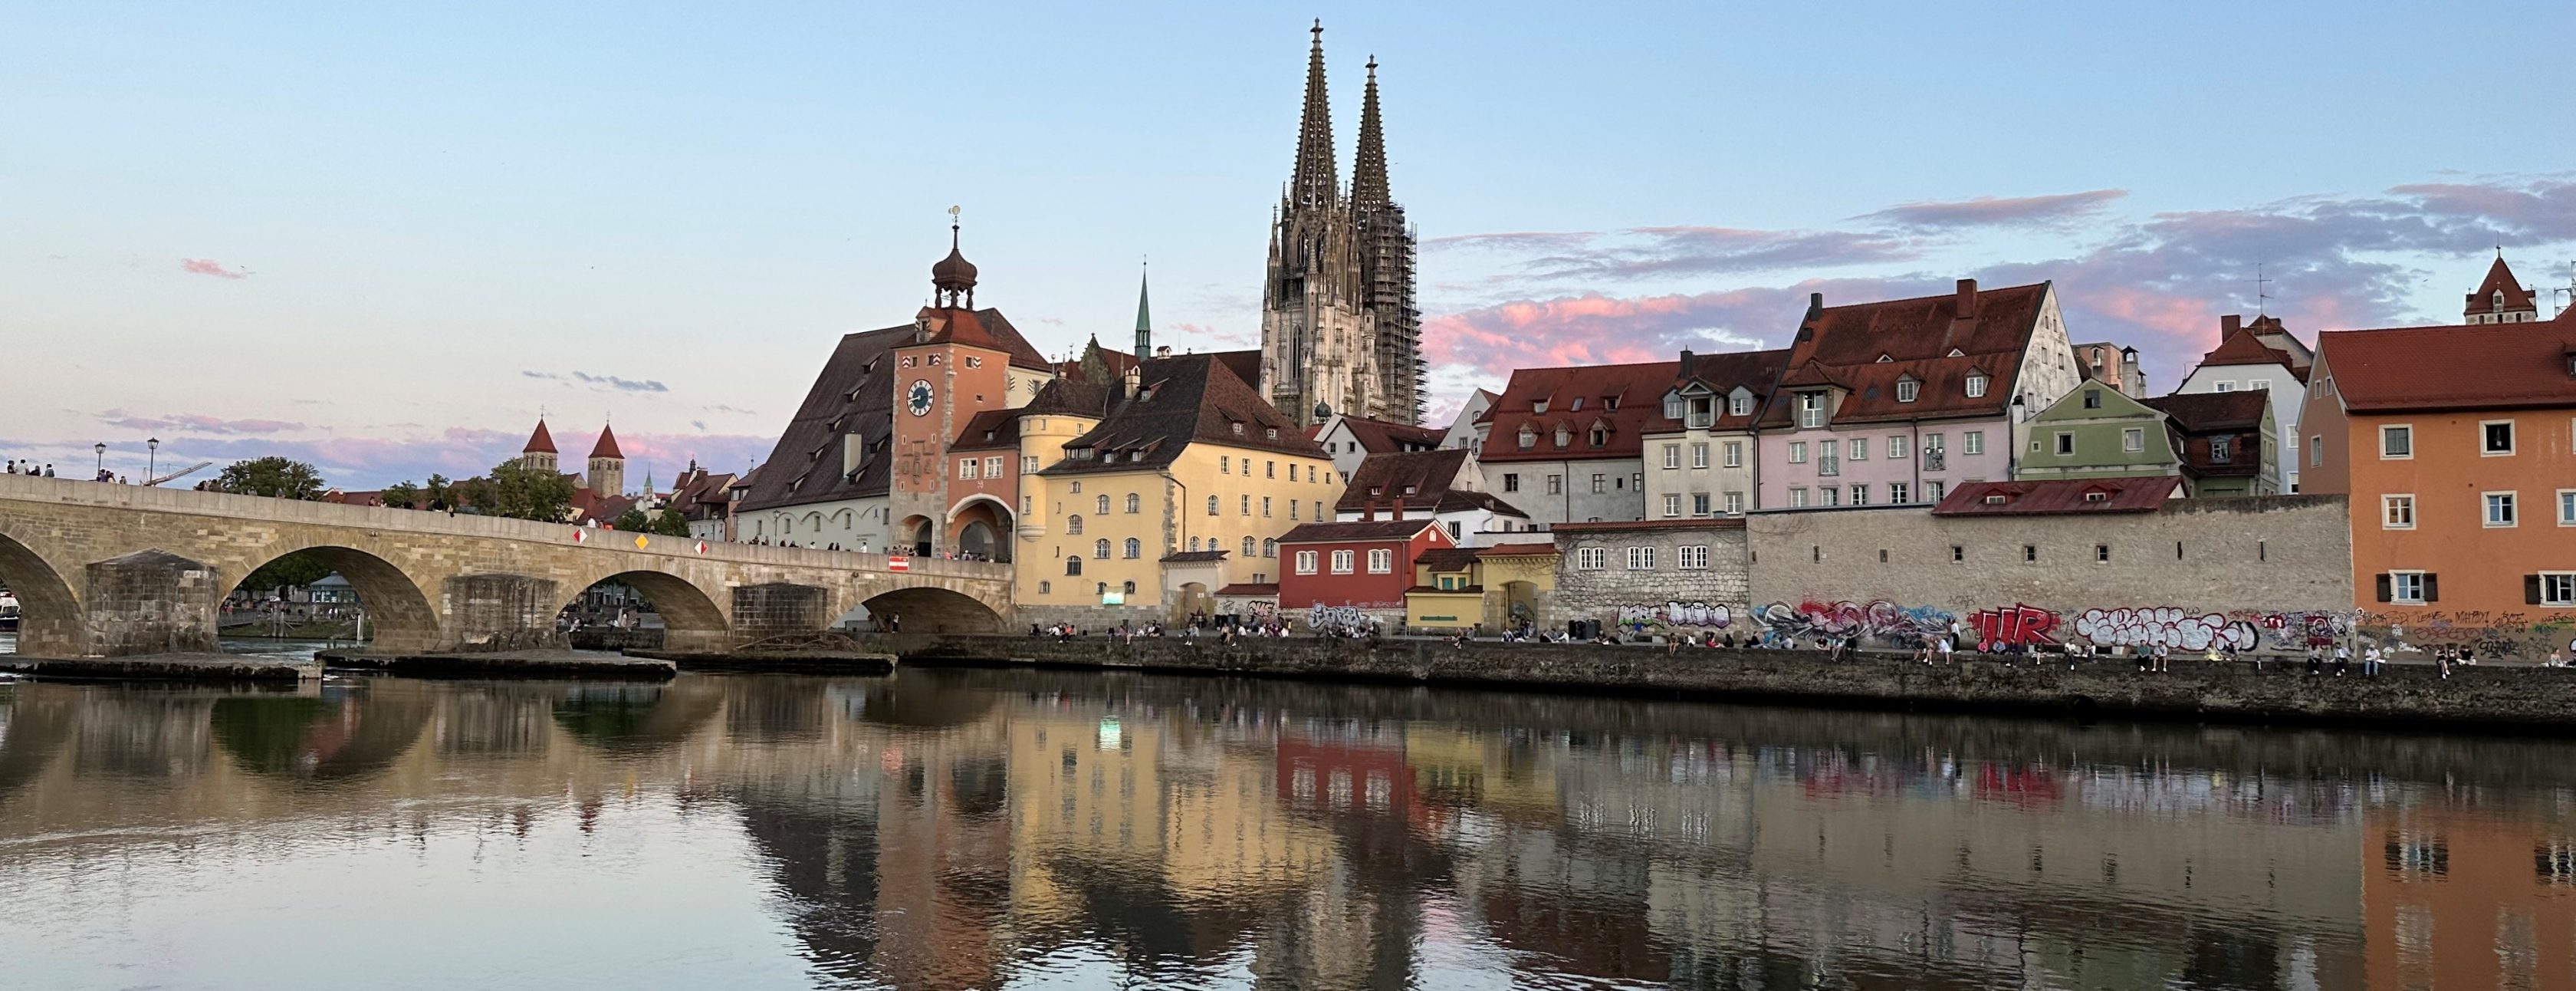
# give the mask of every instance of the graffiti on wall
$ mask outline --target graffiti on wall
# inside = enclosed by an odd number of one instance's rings
[[[1778,601],[1755,610],[1752,617],[1762,630],[1764,642],[1775,644],[1810,637],[1842,638],[1857,635],[1866,643],[1910,648],[1950,634],[1955,616],[1935,607],[1908,607],[1881,600],[1862,605],[1848,601],[1826,602],[1810,600],[1794,605]]]
[[[2063,644],[2239,653],[2257,651],[2296,654],[2311,650],[2375,645],[2409,654],[2434,646],[2468,646],[2483,656],[2540,656],[2555,648],[2576,653],[2576,614],[2431,610],[2368,612],[2353,610],[2195,610],[2172,606],[2110,606],[2065,612],[2023,603],[1987,607],[1956,616],[1937,607],[1810,599],[1795,603],[1776,601],[1752,610],[1750,617],[1764,644],[1778,646],[1820,638],[1838,640],[1858,634],[1864,646],[1909,649],[1957,633],[1957,647],[1992,651],[2008,647],[2052,649]],[[1630,610],[1622,609],[1623,625],[1630,621]],[[1641,616],[1652,607],[1636,607]]]
[[[1308,619],[1310,628],[1320,631],[1328,630],[1343,631],[1355,630],[1365,627],[1370,619],[1362,609],[1352,606],[1327,606],[1317,602],[1310,608]]]
[[[2231,651],[2253,650],[2260,642],[2254,623],[2214,613],[2192,614],[2176,607],[2088,609],[2077,618],[2073,628],[2076,634],[2099,646],[2159,646],[2196,652],[2215,648]]]
[[[1669,601],[1661,605],[1623,605],[1618,608],[1618,624],[1622,629],[1639,632],[1661,629],[1686,627],[1720,629],[1731,626],[1732,614],[1728,606],[1700,601],[1689,602]]]
[[[1976,610],[1967,617],[1967,626],[1977,634],[1979,650],[1991,651],[2009,647],[2030,648],[2060,643],[2055,634],[2059,624],[2059,615],[2047,609],[2017,603],[2013,605]]]

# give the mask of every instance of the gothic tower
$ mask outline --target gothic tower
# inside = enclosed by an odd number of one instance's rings
[[[596,494],[603,496],[623,495],[623,475],[625,460],[610,428],[605,425],[588,458],[587,487]]]
[[[1319,21],[1314,29],[1294,172],[1277,209],[1265,281],[1262,326],[1262,391],[1282,413],[1301,423],[1319,423],[1335,411],[1370,417],[1389,416],[1377,360],[1378,342],[1361,266],[1362,246],[1354,215],[1340,185],[1333,147]]]
[[[1414,424],[1421,418],[1424,365],[1420,357],[1419,318],[1414,296],[1415,233],[1407,224],[1404,208],[1390,197],[1374,56],[1369,59],[1352,192],[1352,207],[1359,240],[1363,306],[1373,316],[1376,335],[1377,395],[1383,400],[1384,418]]]

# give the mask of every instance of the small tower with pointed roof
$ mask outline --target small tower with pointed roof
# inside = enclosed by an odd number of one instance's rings
[[[523,447],[521,462],[524,467],[552,472],[558,470],[558,451],[542,416],[529,439]]]
[[[1134,357],[1140,362],[1151,358],[1151,327],[1148,280],[1145,274],[1140,274],[1140,289],[1135,331]]]
[[[2518,282],[2503,258],[2500,249],[2487,274],[2477,290],[2467,295],[2463,322],[2470,325],[2503,323],[2532,322],[2539,318],[2535,295]]]
[[[623,495],[623,476],[625,461],[611,429],[605,423],[598,439],[589,455],[587,481],[588,487],[595,495],[614,496]]]

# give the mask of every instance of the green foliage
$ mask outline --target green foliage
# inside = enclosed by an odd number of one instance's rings
[[[282,457],[271,456],[238,462],[224,468],[216,480],[217,490],[230,493],[307,500],[317,498],[324,486],[324,481],[314,466]]]
[[[666,509],[654,518],[647,532],[659,535],[685,537],[689,535],[688,521],[677,509]]]
[[[263,596],[283,587],[305,586],[328,576],[333,570],[309,552],[299,551],[284,555],[260,567],[244,578],[238,588]]]
[[[468,480],[452,486],[452,494],[485,515],[553,522],[564,522],[569,514],[574,487],[571,481],[559,473],[539,468],[530,468],[515,458],[498,464],[485,478]]]
[[[408,481],[386,487],[381,493],[385,505],[390,507],[413,508],[425,508],[424,497],[421,487]]]
[[[424,501],[418,504],[421,509],[443,510],[451,508],[455,505],[456,496],[453,483],[442,475],[432,473],[420,487],[420,495]]]
[[[618,531],[641,533],[648,532],[650,524],[644,511],[640,508],[630,507],[614,519],[611,525]]]

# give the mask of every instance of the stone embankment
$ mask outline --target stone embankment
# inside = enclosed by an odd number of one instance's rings
[[[630,648],[625,656],[669,661],[682,671],[709,673],[741,673],[756,672],[831,675],[881,675],[893,671],[897,657],[886,653],[817,650],[789,651],[679,652]]]
[[[678,670],[671,661],[638,657],[546,651],[445,654],[374,654],[355,651],[321,651],[316,657],[333,668],[359,669],[404,676],[462,678],[540,678],[555,679],[670,680]]]
[[[121,657],[13,658],[0,663],[0,669],[46,679],[95,680],[178,681],[220,683],[243,682],[292,682],[321,679],[324,666],[317,660],[297,660],[222,654],[181,653],[125,656]]]
[[[1020,636],[897,636],[875,642],[910,666],[1019,664],[1179,673],[1495,687],[1508,689],[1915,710],[2179,719],[2194,721],[2526,729],[2576,727],[2576,671],[2533,667],[2460,667],[2446,680],[2430,665],[2389,666],[2376,677],[2307,674],[2304,664],[2213,663],[2176,658],[2169,673],[2141,673],[2125,660],[2051,664],[1964,655],[1954,663],[1926,665],[1891,654],[1836,661],[1821,652],[1697,649],[1667,655],[1662,648],[1482,642],[1459,646],[1436,640],[1363,641],[1318,639],[1246,640],[1228,648],[1210,640],[1156,639],[1120,644],[1099,636],[1069,640]]]

